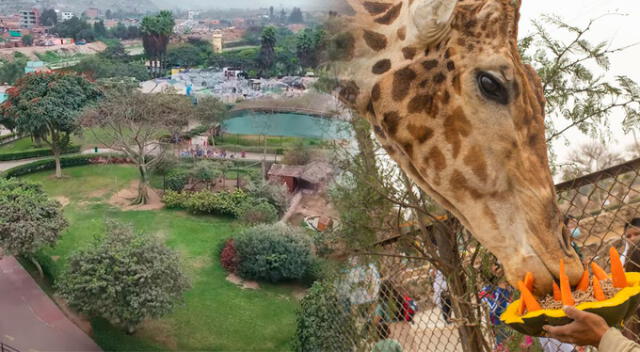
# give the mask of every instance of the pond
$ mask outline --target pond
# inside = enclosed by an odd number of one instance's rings
[[[239,116],[230,118],[223,123],[223,130],[227,133],[245,135],[257,135],[299,137],[330,139],[350,139],[352,135],[349,122],[336,119],[289,113],[266,113],[248,112]]]

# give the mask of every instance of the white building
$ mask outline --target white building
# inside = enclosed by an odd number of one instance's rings
[[[64,11],[60,12],[60,18],[62,22],[72,19],[75,16],[73,12],[67,11]]]

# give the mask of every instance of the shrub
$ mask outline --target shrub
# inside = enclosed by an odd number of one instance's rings
[[[265,182],[260,178],[249,190],[251,196],[257,199],[265,199],[277,209],[279,215],[283,215],[286,211],[288,207],[288,193],[287,188],[284,184],[278,183],[277,184]]]
[[[241,277],[252,280],[263,280],[273,282],[288,280],[295,280],[303,278],[313,260],[311,249],[311,242],[303,231],[281,224],[261,225],[245,230],[235,239],[235,247],[238,254],[238,273]]]
[[[186,204],[189,198],[189,194],[185,192],[185,193],[169,190],[164,193],[162,200],[166,208],[171,209],[182,209],[186,208]]]
[[[246,203],[244,207],[240,210],[239,218],[243,221],[248,224],[255,225],[263,223],[271,223],[275,222],[278,218],[278,212],[276,208],[271,204],[265,200],[261,200],[251,203]]]
[[[37,148],[39,149],[34,149],[16,152],[0,153],[0,161],[5,161],[18,160],[31,158],[51,156],[54,154],[50,148]],[[82,147],[78,146],[70,146],[61,153],[66,154],[79,153]]]
[[[237,270],[238,264],[238,257],[237,252],[235,248],[234,239],[230,239],[223,243],[226,243],[220,254],[220,260],[221,264],[226,271],[234,274]]]
[[[247,202],[249,202],[250,198],[247,193],[241,190],[237,190],[232,192],[224,192],[214,193],[207,191],[202,191],[191,194],[185,205],[190,212],[198,214],[223,215],[232,216],[237,218]]]
[[[354,318],[349,309],[344,309],[347,305],[346,298],[338,294],[334,285],[328,282],[315,282],[306,295],[302,300],[297,318],[297,324],[294,345],[294,350],[298,352],[320,352],[327,351],[346,352],[355,350],[351,338],[357,334]]]
[[[281,163],[288,165],[304,165],[308,164],[311,160],[311,153],[308,147],[307,147],[302,143],[298,143],[295,147],[285,152],[282,158]]]
[[[58,284],[59,293],[66,299],[73,308],[91,316],[103,317],[115,325],[124,328],[129,333],[133,333],[137,325],[145,319],[157,318],[171,311],[181,299],[183,294],[189,287],[188,280],[180,269],[179,258],[176,252],[172,250],[155,238],[134,233],[133,229],[129,226],[110,221],[107,225],[107,235],[94,241],[88,248],[78,251],[70,257],[66,270]]]
[[[177,192],[182,191],[188,182],[189,175],[186,171],[179,169],[174,169],[168,173],[165,179],[165,187],[169,189]]]

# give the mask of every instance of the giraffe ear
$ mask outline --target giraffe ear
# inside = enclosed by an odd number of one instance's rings
[[[426,44],[431,44],[441,39],[448,32],[453,15],[458,0],[415,0],[411,9],[411,14],[417,33],[419,39]]]

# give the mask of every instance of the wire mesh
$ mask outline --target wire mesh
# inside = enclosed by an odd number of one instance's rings
[[[396,235],[385,239],[351,257],[333,281],[337,298],[330,308],[335,342],[331,349],[335,351],[403,351],[407,352],[500,351],[539,351],[550,352],[595,351],[595,349],[564,344],[552,339],[528,337],[520,334],[500,323],[499,316],[517,293],[507,284],[497,260],[468,234],[456,220],[450,216],[444,220],[430,222],[425,226],[413,224],[405,227]],[[614,246],[621,254],[627,271],[640,271],[640,218],[640,195],[640,159],[628,163],[556,185],[559,206],[566,215],[567,228],[574,234],[573,241],[585,264],[595,261],[608,271],[609,247]],[[640,342],[640,320],[637,313],[624,324],[623,335]],[[427,247],[436,248],[441,255],[436,258],[424,254]]]

